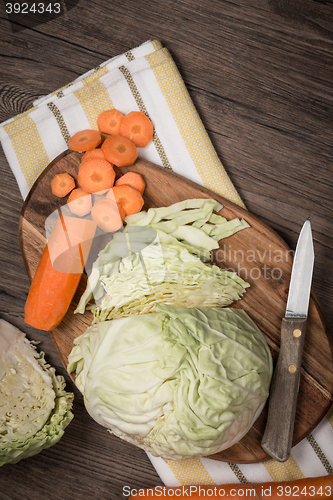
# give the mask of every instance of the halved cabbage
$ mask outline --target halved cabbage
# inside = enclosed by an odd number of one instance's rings
[[[65,427],[69,424],[73,417],[71,410],[74,395],[65,391],[65,379],[61,376],[56,376],[55,369],[49,366],[45,361],[43,352],[38,353],[35,347],[25,336],[22,332],[1,318],[0,323],[0,466],[8,463],[15,464],[20,460],[34,455],[58,442],[64,432]]]

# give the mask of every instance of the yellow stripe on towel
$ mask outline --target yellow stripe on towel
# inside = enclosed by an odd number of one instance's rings
[[[215,192],[244,207],[243,203],[219,159],[213,146],[202,123],[179,72],[170,54],[167,49],[163,49],[145,56],[153,72],[179,130],[186,147],[205,186]],[[200,141],[196,140],[200,137]]]
[[[28,114],[22,114],[19,120],[15,120],[7,124],[3,127],[10,138],[12,146],[27,184],[29,188],[31,188],[36,179],[49,162],[49,158],[38,131],[36,124]]]
[[[270,475],[273,481],[287,481],[305,477],[302,471],[297,464],[294,458],[290,455],[289,459],[285,462],[281,463],[277,461],[273,460],[268,461],[263,464]]]
[[[99,79],[99,77],[107,72],[107,68],[101,68],[95,73],[89,76],[83,81],[84,85],[83,87],[73,92],[73,93],[79,101],[85,114],[92,129],[97,129],[97,118],[100,113],[108,109],[114,108],[112,101],[104,84]],[[98,78],[97,77],[98,72]]]
[[[183,485],[214,485],[216,484],[211,477],[203,465],[199,458],[191,458],[178,461],[168,461],[167,463],[177,480]]]

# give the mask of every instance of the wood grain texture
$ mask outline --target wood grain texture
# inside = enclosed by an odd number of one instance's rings
[[[221,241],[218,249],[213,251],[213,263],[236,272],[251,285],[244,297],[233,305],[246,311],[265,335],[275,361],[279,352],[281,323],[286,309],[286,301],[292,266],[292,254],[285,242],[269,227],[247,211],[204,188],[166,169],[155,165],[145,160],[139,159],[133,166],[117,169],[117,177],[128,171],[135,171],[142,174],[146,182],[143,209],[168,205],[190,198],[209,198],[213,197],[222,203],[223,207],[221,214],[229,220],[236,217],[245,219],[251,227]],[[292,403],[297,415],[295,433],[291,433],[290,439],[295,445],[312,430],[328,411],[333,399],[333,339],[328,332],[316,299],[312,297],[310,307],[308,337],[313,342],[306,346],[306,356],[302,368],[300,388],[300,398],[303,402],[303,407],[296,406],[297,391],[292,393],[293,399],[284,406],[287,415],[287,405]],[[67,172],[77,180],[80,159],[82,154],[67,151],[54,160],[45,170],[33,186],[22,208],[19,232],[21,249],[28,275],[32,279],[45,246],[46,238],[45,221],[55,211],[65,205],[65,201],[54,196],[51,191],[51,181],[54,175]],[[73,314],[86,283],[86,278],[84,274],[77,293],[69,310],[61,324],[50,334],[65,367],[68,362],[68,356],[72,349],[74,339],[83,333],[92,323],[92,316],[89,311],[83,315]],[[261,439],[267,415],[265,411],[241,442],[226,450],[213,456],[216,460],[240,463],[251,463],[265,460],[271,457],[261,448]],[[98,253],[112,237],[111,233],[95,239],[88,264],[88,269]],[[313,394],[313,388],[316,393],[315,400],[309,398],[309,394]],[[315,371],[307,366],[308,359],[313,367],[317,367]],[[298,361],[299,375],[301,371],[301,356]]]
[[[27,109],[36,97],[58,89],[97,65],[150,39],[158,38],[170,50],[217,152],[250,212],[256,214],[271,227],[294,249],[300,228],[307,217],[311,217],[315,249],[315,263],[313,286],[331,329],[333,325],[333,90],[332,1],[298,0],[211,0],[203,3],[198,0],[165,0],[161,2],[129,0],[80,0],[77,6],[58,19],[14,33],[5,12],[5,1],[0,3],[0,121],[7,119]],[[75,418],[58,445],[14,467],[4,467],[0,472],[0,489],[12,500],[43,500],[46,493],[50,500],[94,499],[111,500],[123,498],[123,486],[127,484],[135,488],[162,484],[145,453],[108,435],[86,414],[80,394],[76,393],[74,408]],[[40,341],[39,347],[47,353],[47,358],[66,379],[69,388],[75,390],[48,335],[26,326],[23,319],[23,310],[29,284],[18,241],[18,226],[22,201],[15,179],[2,152],[0,158],[0,315],[25,331],[30,338]],[[316,390],[309,397],[315,402]],[[330,464],[322,464],[328,472]]]

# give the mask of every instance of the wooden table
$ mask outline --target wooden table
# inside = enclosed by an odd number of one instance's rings
[[[135,0],[65,0],[60,3],[66,12],[40,25],[18,16],[5,14],[5,0],[0,5],[0,122],[29,108],[35,98],[59,88],[97,65],[150,39],[159,39],[171,52],[217,152],[248,209],[271,226],[294,248],[301,225],[309,215],[312,222],[316,257],[313,285],[329,324],[333,322],[333,209],[332,194],[333,178],[333,1],[295,0],[211,0],[207,2],[196,0],[161,1]],[[110,500],[122,498],[124,485],[137,488],[162,484],[145,453],[131,445],[110,436],[88,416],[81,397],[62,366],[48,335],[27,327],[23,319],[23,309],[29,285],[19,247],[18,226],[22,198],[5,156],[0,152],[1,181],[0,186],[0,316],[24,330],[29,338],[41,341],[39,347],[47,353],[47,359],[68,382],[68,389],[75,392],[74,419],[57,445],[28,460],[0,469],[0,498],[36,500],[47,498],[51,500],[87,499]]]

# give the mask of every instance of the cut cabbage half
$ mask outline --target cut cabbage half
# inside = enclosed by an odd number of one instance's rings
[[[55,369],[49,366],[45,361],[43,352],[38,352],[35,347],[25,336],[21,331],[1,318],[0,323],[0,466],[9,463],[13,464],[24,458],[30,457],[55,444],[62,437],[65,428],[73,418],[71,410],[73,398],[73,394],[65,391],[65,379],[61,376],[56,376]]]

